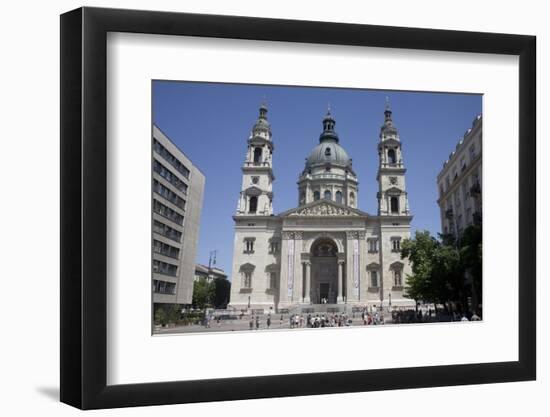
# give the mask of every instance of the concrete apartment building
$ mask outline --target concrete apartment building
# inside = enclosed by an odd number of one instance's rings
[[[473,224],[481,223],[482,207],[481,191],[482,187],[482,116],[478,115],[450,155],[448,160],[444,162],[443,167],[437,177],[439,196],[438,203],[440,207],[441,229],[443,234],[452,234],[459,237],[465,228]]]
[[[221,279],[228,279],[227,274],[221,269],[214,267],[210,267],[200,264],[196,264],[195,271],[195,281],[201,279],[205,279],[210,282],[211,281],[218,278]]]
[[[153,265],[152,280],[153,301],[155,309],[163,304],[191,304],[192,298],[196,256],[205,181],[205,176],[190,160],[155,124],[153,128],[152,193],[152,246],[153,252],[152,261]]]

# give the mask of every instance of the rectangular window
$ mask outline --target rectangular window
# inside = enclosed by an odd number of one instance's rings
[[[476,155],[475,144],[474,144],[470,146],[469,151],[470,155],[470,159],[471,161],[475,159]]]
[[[401,238],[397,237],[395,238],[391,238],[391,242],[392,252],[399,252],[400,250],[400,244]]]
[[[255,238],[245,238],[244,243],[244,253],[254,253],[254,244]]]
[[[277,288],[277,273],[275,272],[270,272],[269,277],[270,278],[269,287],[270,289],[274,289]]]
[[[378,239],[368,239],[368,252],[371,253],[377,253],[378,251]]]
[[[374,271],[374,270],[370,272],[370,276],[371,280],[370,281],[371,287],[375,288],[378,287],[378,276],[377,271]]]
[[[270,252],[271,254],[275,254],[279,253],[279,241],[277,240],[271,240],[270,243]]]
[[[245,272],[244,275],[244,283],[243,287],[246,288],[252,288],[252,272]]]
[[[398,287],[401,287],[402,285],[402,275],[401,270],[394,270],[394,285]]]

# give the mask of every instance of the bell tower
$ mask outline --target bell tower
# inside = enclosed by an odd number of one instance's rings
[[[259,109],[259,116],[253,127],[250,135],[247,141],[247,150],[244,163],[242,167],[242,184],[236,212],[236,216],[269,216],[273,214],[272,202],[273,198],[272,185],[275,178],[273,174],[272,162],[273,146],[271,129],[267,117],[268,108],[263,102]]]
[[[378,203],[378,215],[383,216],[410,216],[410,211],[406,189],[405,176],[406,169],[403,160],[402,147],[398,131],[392,120],[392,111],[387,97],[384,115],[384,123],[381,127],[378,146],[379,164],[377,176],[377,180],[379,184],[379,191],[377,195]]]

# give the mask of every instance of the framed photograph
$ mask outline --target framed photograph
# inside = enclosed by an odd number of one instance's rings
[[[534,380],[536,376],[536,244],[535,37],[530,36],[227,16],[93,8],[81,8],[61,15],[61,401],[82,409],[90,409]]]

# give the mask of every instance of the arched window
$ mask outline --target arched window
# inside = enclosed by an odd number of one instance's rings
[[[256,196],[251,196],[249,202],[249,212],[252,213],[256,213],[257,209],[258,197]]]
[[[353,207],[355,206],[355,195],[352,191],[349,195],[349,205]]]
[[[325,190],[324,195],[324,199],[332,200],[330,199],[332,199],[332,194],[330,190]]]
[[[256,147],[254,150],[254,163],[259,163],[261,162],[262,150],[260,147]]]
[[[319,200],[320,198],[320,193],[319,191],[315,191],[314,194],[314,200]]]
[[[342,193],[341,191],[337,191],[335,195],[336,201],[336,202],[341,204],[342,202]]]
[[[398,205],[398,198],[396,197],[391,197],[390,201],[390,205],[391,213],[397,213],[399,212]]]
[[[388,162],[391,164],[395,164],[396,162],[396,154],[394,149],[389,149],[388,152]]]

